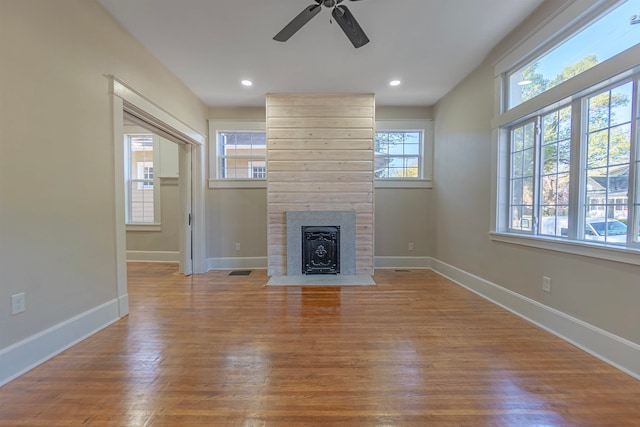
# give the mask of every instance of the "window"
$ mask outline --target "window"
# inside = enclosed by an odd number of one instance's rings
[[[510,132],[510,230],[521,232],[538,232],[538,234],[556,237],[568,237],[569,195],[570,191],[571,135],[571,107],[565,107],[513,128]]]
[[[633,25],[634,19],[638,19],[640,8],[636,2],[628,1],[603,16],[554,48],[536,59],[525,64],[507,75],[508,79],[508,108],[512,108],[548,90],[635,45],[640,41],[640,25]]]
[[[421,178],[422,174],[420,162],[420,156],[422,141],[422,131],[375,131],[375,146],[374,150],[375,154],[375,178]]]
[[[256,179],[252,169],[249,165],[257,161],[262,161],[265,172],[261,178],[266,178],[266,166],[264,166],[266,157],[266,134],[262,132],[234,131],[222,131],[217,134],[219,152],[218,161],[219,179]]]
[[[266,161],[266,131],[264,122],[256,122],[236,121],[232,122],[211,120],[210,125],[211,144],[210,155],[210,172],[209,187],[266,187],[267,170]]]
[[[539,216],[541,220],[539,230],[540,234],[558,237],[568,237],[568,218],[570,186],[571,140],[571,107],[566,107],[542,116],[541,120],[540,151],[540,205]]]
[[[635,130],[632,112],[638,81],[637,77],[633,80],[598,91],[574,101],[573,105],[584,111],[577,123],[572,123],[572,105],[537,116],[533,119],[509,128],[510,161],[509,170],[510,191],[509,208],[509,231],[564,238],[569,238],[572,223],[576,225],[571,236],[575,239],[619,245],[631,245],[638,240],[637,232],[631,241],[627,241],[627,225],[629,221],[629,198],[631,159],[632,150],[640,150],[637,142],[632,143]],[[570,195],[575,189],[581,194],[574,206],[570,202]],[[572,169],[579,172],[573,176],[581,177],[574,184],[571,179]],[[581,153],[583,157],[572,159],[571,151]],[[579,130],[573,140],[571,131],[575,125]]]
[[[511,195],[511,229],[530,231],[532,230],[534,214],[533,212],[534,204],[533,198],[534,192],[534,156],[535,124],[531,122],[515,128],[511,132],[511,175],[510,179]]]
[[[560,70],[556,84],[544,84],[544,90],[529,93],[526,105],[521,98],[518,107],[501,112],[495,117],[497,143],[493,150],[497,158],[495,228],[492,239],[544,248],[576,253],[640,265],[637,254],[640,249],[640,130],[640,27],[632,23],[640,13],[640,9],[631,14],[630,1],[576,32],[574,36],[560,43],[556,49],[580,52],[575,63],[568,63],[569,55],[556,58],[550,70]],[[595,48],[607,53],[602,56],[606,66],[596,68],[590,73],[580,74],[585,68],[584,50]],[[513,95],[514,86],[511,78],[522,70],[516,66],[512,69],[503,69],[496,81],[504,94]],[[602,22],[615,27],[605,34],[617,34],[621,37],[607,36],[594,44],[594,38],[585,38],[584,34],[593,34],[592,27],[603,31]],[[624,22],[613,25],[611,18],[625,16]],[[547,57],[543,56],[529,64],[542,64]],[[572,81],[566,85],[559,85],[561,80]],[[551,50],[548,57],[554,55],[555,50]],[[597,5],[612,3],[604,1]]]
[[[634,82],[629,82],[596,94],[586,99],[586,148],[585,223],[592,226],[585,228],[586,238],[599,240],[611,243],[626,243],[626,225],[628,221],[628,208],[629,176],[631,153],[631,139],[632,117],[631,112]]]
[[[154,178],[154,146],[157,146],[157,138],[152,134],[125,134],[125,166],[126,194],[126,211],[125,215],[127,224],[154,224],[158,222],[158,211],[157,194],[158,190]]]
[[[431,121],[408,120],[404,121],[377,121],[374,142],[374,174],[376,181],[376,186],[395,186],[393,182],[402,182],[401,186],[416,186],[411,183],[426,187],[430,186],[431,176],[431,156],[432,150]]]

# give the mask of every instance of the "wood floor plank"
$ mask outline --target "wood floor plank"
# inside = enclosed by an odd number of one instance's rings
[[[173,264],[128,264],[130,315],[10,383],[0,389],[0,426],[501,426],[637,426],[640,419],[640,382],[428,270],[400,271],[376,270],[376,286],[348,287],[266,287],[266,271],[256,270],[249,276],[229,276],[225,270],[187,277],[180,275]]]

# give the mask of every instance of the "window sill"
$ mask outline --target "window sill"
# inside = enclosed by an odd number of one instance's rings
[[[214,180],[212,179],[208,181],[208,186],[210,189],[215,188],[235,188],[256,189],[267,188],[267,183],[266,179],[216,179]]]
[[[432,188],[432,180],[416,179],[403,179],[393,178],[391,179],[375,179],[374,184],[375,188],[423,188],[428,189]]]
[[[617,262],[635,265],[640,265],[640,249],[631,248],[608,244],[597,244],[580,241],[570,241],[562,239],[523,235],[500,232],[489,232],[492,241],[507,243],[549,250]]]
[[[159,223],[155,223],[151,224],[126,224],[126,231],[133,231],[154,232],[161,231],[161,224]]]

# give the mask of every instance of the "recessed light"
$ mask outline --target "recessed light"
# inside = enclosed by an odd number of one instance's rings
[[[241,83],[244,86],[249,87],[253,85],[253,82],[250,80],[244,79],[246,80],[242,80]]]
[[[393,80],[389,82],[389,85],[392,86],[397,86],[401,84],[401,81],[399,80]]]

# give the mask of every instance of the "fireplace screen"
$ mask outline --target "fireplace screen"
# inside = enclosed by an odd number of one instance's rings
[[[336,274],[340,273],[340,226],[302,226],[302,274]]]

